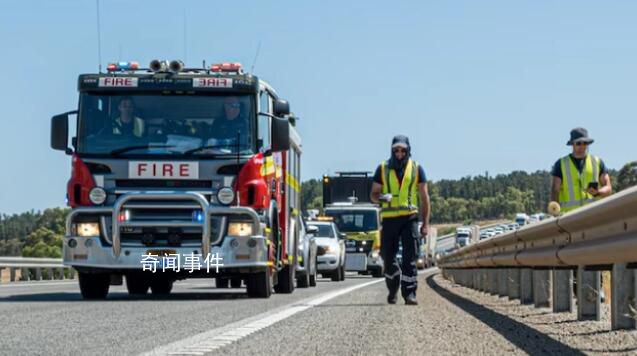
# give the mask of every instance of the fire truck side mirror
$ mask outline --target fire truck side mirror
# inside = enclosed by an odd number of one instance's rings
[[[271,146],[271,151],[274,152],[287,151],[290,147],[290,142],[289,123],[287,119],[283,118],[279,118],[273,117],[271,121],[271,131],[272,135]]]
[[[68,146],[68,115],[76,112],[70,112],[51,117],[51,147],[56,150],[66,151],[64,152],[71,155],[72,151]]]
[[[285,100],[281,99],[278,99],[274,101],[274,105],[273,109],[274,115],[278,117],[282,117],[286,116],[290,114],[290,109],[289,102]]]

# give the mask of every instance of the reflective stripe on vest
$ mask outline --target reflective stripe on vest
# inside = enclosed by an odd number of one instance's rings
[[[391,193],[392,197],[391,202],[381,202],[381,218],[389,218],[412,215],[418,212],[418,183],[419,175],[418,166],[416,162],[410,159],[407,163],[401,185],[394,169],[387,169],[386,162],[381,162],[381,168],[382,190],[383,194]]]
[[[591,155],[587,155],[582,173],[579,172],[575,164],[569,156],[566,156],[561,159],[561,167],[563,179],[561,186],[560,195],[559,199],[562,212],[568,212],[593,202],[597,199],[587,192],[588,187],[590,183],[599,183],[600,161],[597,157]]]

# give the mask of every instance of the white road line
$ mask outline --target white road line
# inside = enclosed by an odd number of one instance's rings
[[[77,280],[68,280],[70,281],[62,282],[47,282],[43,281],[41,282],[12,282],[9,284],[0,284],[0,289],[4,288],[19,287],[33,287],[44,286],[67,285],[73,285],[78,283]]]
[[[370,285],[382,282],[385,279],[377,279],[372,281],[343,289],[326,293],[316,297],[305,299],[283,307],[249,318],[215,329],[163,346],[157,348],[146,353],[141,354],[142,356],[159,355],[203,355],[225,346],[231,343],[236,342],[253,333],[268,327],[280,321],[332,299]]]

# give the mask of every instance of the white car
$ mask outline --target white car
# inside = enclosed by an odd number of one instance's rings
[[[316,227],[308,228],[304,220],[298,217],[299,225],[299,237],[300,235],[298,250],[298,262],[296,271],[297,287],[301,288],[314,287],[316,286],[317,268],[317,257],[318,249],[314,235],[318,230]]]
[[[317,268],[318,272],[324,277],[331,277],[332,281],[343,281],[345,278],[345,245],[343,237],[334,223],[326,221],[322,222],[312,221],[308,223],[308,227],[313,226],[317,227],[318,231],[314,233],[314,238],[318,247]]]

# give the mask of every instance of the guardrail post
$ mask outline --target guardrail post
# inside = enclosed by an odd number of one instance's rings
[[[11,268],[11,267],[9,268],[10,272],[10,282],[15,282],[16,278],[16,268]]]
[[[493,268],[492,268],[488,270],[488,293],[494,295],[492,294],[497,294],[498,289],[497,286],[497,270]]]
[[[47,270],[48,279],[50,280],[54,280],[55,278],[54,273],[53,275],[53,270],[54,269],[50,268],[45,269]]]
[[[498,296],[503,297],[509,296],[508,295],[508,269],[500,268],[496,271],[498,271]]]
[[[636,325],[635,319],[637,316],[637,311],[635,308],[635,271],[632,269],[627,269],[625,263],[617,263],[613,265],[611,280],[611,330],[626,329],[634,329]]]
[[[37,268],[35,269],[36,275],[36,279],[37,281],[41,281],[42,279],[42,272],[41,268]]]
[[[29,279],[29,270],[26,268],[21,268],[21,275],[20,280],[24,281],[28,281]]]
[[[578,320],[594,320],[599,321],[601,316],[600,311],[601,302],[600,287],[600,271],[586,271],[584,266],[579,266],[577,272],[577,306]]]
[[[508,295],[510,300],[516,299],[520,299],[520,269],[514,268],[509,268],[508,271]]]
[[[63,267],[58,269],[59,273],[59,277],[61,277],[58,279],[64,280],[65,278],[64,272],[64,268]]]
[[[556,269],[553,272],[552,294],[553,298],[553,312],[571,312],[572,310],[573,293],[572,282],[573,281],[572,274],[572,270]]]
[[[520,296],[521,304],[533,304],[534,300],[533,293],[533,270],[528,268],[524,268],[520,270]]]
[[[546,307],[550,307],[550,289],[551,277],[550,270],[533,270],[533,294],[534,306],[537,308]]]

